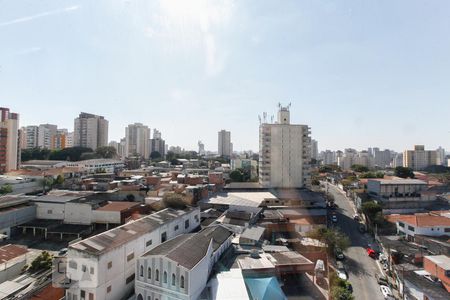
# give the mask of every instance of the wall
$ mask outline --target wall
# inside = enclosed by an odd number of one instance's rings
[[[65,204],[64,218],[64,222],[66,223],[75,224],[81,224],[90,225],[92,222],[92,208],[91,204],[81,203],[75,203],[77,202],[71,203],[69,202]]]

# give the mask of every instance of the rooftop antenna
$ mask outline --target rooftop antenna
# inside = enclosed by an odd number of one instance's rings
[[[263,122],[266,123],[267,123],[267,112],[264,112],[263,115]]]
[[[289,110],[291,106],[291,102],[290,102],[287,107]]]
[[[271,123],[273,123],[274,117],[274,115],[272,115],[271,118]]]
[[[261,126],[261,115],[258,115],[259,123]]]

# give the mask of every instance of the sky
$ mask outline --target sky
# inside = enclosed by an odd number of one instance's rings
[[[230,129],[234,150],[258,150],[258,114],[276,115],[278,103],[291,104],[291,123],[310,125],[313,139],[318,140],[320,150],[333,149],[379,147],[400,151],[413,148],[413,144],[423,144],[432,150],[440,146],[450,150],[450,1],[381,0],[377,1],[320,1],[202,0],[126,1],[0,0],[0,105],[20,114],[20,126],[49,123],[73,130],[73,119],[82,111],[102,115],[109,121],[109,140],[118,140],[123,137],[128,124],[139,122],[161,131],[166,143],[196,150],[198,140],[203,140],[207,150],[217,150],[217,131]]]

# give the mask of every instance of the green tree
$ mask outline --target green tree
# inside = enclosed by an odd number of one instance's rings
[[[101,146],[103,147],[98,147],[95,152],[98,155],[103,158],[115,158],[117,155],[117,151],[115,147],[109,146]]]
[[[60,160],[77,161],[81,160],[84,153],[93,153],[93,151],[91,148],[81,147],[69,147],[71,148],[67,148],[60,150],[56,150],[50,153],[49,158],[51,160]]]
[[[362,210],[364,214],[365,214],[373,221],[377,213],[382,211],[382,206],[374,201],[370,201],[362,204]]]
[[[237,169],[230,172],[230,179],[234,182],[243,182],[244,180],[244,175],[241,170]]]
[[[58,175],[55,181],[55,185],[56,184],[60,185],[64,183],[65,180],[63,176],[62,175]]]
[[[13,191],[12,186],[9,184],[5,184],[0,187],[0,195],[2,195],[10,193]]]
[[[42,252],[42,253],[33,260],[30,266],[29,271],[34,272],[44,270],[48,270],[52,267],[52,263],[53,257],[49,252],[45,251]]]
[[[183,200],[183,195],[171,192],[169,193],[165,193],[163,197],[163,201],[164,207],[169,208],[178,209],[182,209],[186,208],[186,205]]]
[[[403,178],[415,178],[415,176],[412,169],[405,167],[400,166],[395,168],[395,176]]]
[[[347,235],[346,235],[337,229],[331,228],[319,228],[308,233],[308,235],[311,238],[316,239],[328,245],[328,253],[330,254],[334,253],[335,249],[339,248],[344,251],[350,246],[350,240]]]
[[[338,277],[336,273],[337,272],[332,271],[330,275],[330,281],[331,299],[336,300],[353,300],[354,298],[348,288],[349,286],[349,282]]]
[[[152,151],[150,155],[150,157],[152,160],[156,160],[161,158],[162,157],[160,153],[161,152],[156,151]]]
[[[365,166],[357,164],[355,164],[351,166],[351,169],[355,172],[367,172],[370,170]]]

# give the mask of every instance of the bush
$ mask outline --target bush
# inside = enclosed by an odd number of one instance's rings
[[[52,265],[53,256],[48,252],[47,251],[43,251],[42,253],[33,260],[29,268],[29,271],[34,272],[35,272],[43,270],[47,270],[51,269]]]
[[[4,185],[0,187],[0,195],[4,195],[5,194],[10,193],[14,190],[12,190],[12,186],[8,184],[4,184]]]

